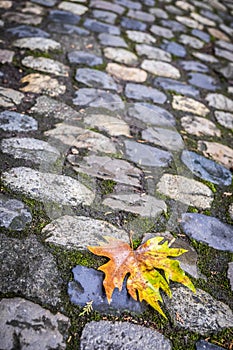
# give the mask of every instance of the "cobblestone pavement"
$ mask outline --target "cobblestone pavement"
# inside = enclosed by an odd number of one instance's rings
[[[0,75],[0,131],[1,191],[0,195],[1,257],[0,350],[73,349],[91,350],[220,349],[233,349],[233,326],[233,227],[232,180],[233,158],[232,134],[233,126],[233,0],[111,0],[42,0],[20,1],[1,0]],[[129,241],[130,230],[135,244],[159,234],[169,241],[176,239],[172,246],[183,247],[189,251],[180,258],[180,265],[189,275],[197,289],[196,294],[177,284],[170,284],[174,296],[170,299],[164,298],[163,309],[167,316],[166,320],[146,304],[137,302],[129,297],[125,288],[114,292],[112,303],[108,305],[102,286],[103,274],[95,269],[105,261],[87,251],[87,246],[97,244],[103,234]],[[93,312],[85,311],[92,302]]]

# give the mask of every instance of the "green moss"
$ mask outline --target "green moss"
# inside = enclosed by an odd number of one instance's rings
[[[112,180],[108,179],[110,180],[105,180],[99,181],[100,190],[102,195],[106,195],[112,193],[116,185],[116,182]]]
[[[189,207],[187,211],[187,212],[192,213],[198,213],[198,209],[194,207]]]

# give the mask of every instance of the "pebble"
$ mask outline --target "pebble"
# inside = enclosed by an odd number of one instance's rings
[[[151,14],[152,13],[155,17],[160,18],[166,19],[168,18],[168,14],[163,9],[157,8],[153,8],[149,10]]]
[[[152,14],[138,10],[130,9],[127,14],[127,16],[141,21],[144,22],[154,22],[155,18]]]
[[[121,48],[118,48],[108,47],[103,49],[105,57],[111,60],[128,65],[136,65],[138,62],[137,56],[133,53],[125,49]]]
[[[213,122],[209,121],[208,119],[196,116],[190,116],[188,115],[181,118],[181,124],[185,131],[190,134],[198,136],[204,136],[202,135],[219,137],[221,136],[221,132],[220,131]]]
[[[175,109],[195,114],[202,116],[206,116],[209,112],[209,109],[202,103],[191,98],[183,96],[173,96],[172,107]]]
[[[215,48],[214,53],[215,51],[215,55],[219,57],[223,57],[223,58],[228,60],[232,62],[233,62],[233,53],[227,50],[223,50],[218,48]]]
[[[121,26],[124,28],[133,30],[138,31],[142,31],[142,32],[146,30],[147,25],[144,23],[140,21],[133,19],[131,19],[127,17],[122,17],[121,22]]]
[[[142,138],[145,140],[162,147],[171,151],[178,151],[184,148],[184,144],[182,139],[179,133],[175,130],[168,129],[157,127],[150,127],[142,131]]]
[[[196,207],[202,209],[206,209],[210,208],[213,200],[213,194],[211,190],[205,185],[193,179],[188,178],[178,175],[164,174],[161,178],[157,186],[157,191],[169,197],[170,198],[183,203],[189,206]]]
[[[192,172],[196,176],[221,186],[227,186],[231,185],[232,179],[232,175],[230,171],[219,164],[200,155],[194,152],[184,150],[181,157],[182,161]]]
[[[161,20],[161,24],[166,27],[170,28],[172,31],[177,32],[186,32],[186,27],[180,23],[174,20],[169,20],[165,19],[167,20]]]
[[[0,8],[7,9],[11,8],[12,6],[12,1],[3,0],[2,2],[1,0],[0,7]]]
[[[150,31],[154,34],[158,36],[165,37],[163,38],[170,39],[174,37],[174,36],[173,32],[169,29],[161,26],[156,25],[152,25],[150,29]]]
[[[154,86],[156,87],[160,87],[165,90],[171,91],[171,92],[175,91],[176,93],[193,97],[199,97],[199,90],[198,90],[192,86],[191,86],[187,84],[173,79],[167,78],[159,78],[161,77],[154,79]]]
[[[49,14],[48,18],[50,22],[61,23],[73,24],[74,25],[79,23],[80,21],[80,16],[78,15],[76,15],[68,11],[58,10],[51,10],[49,13]]]
[[[158,167],[164,167],[169,166],[172,160],[172,156],[170,152],[165,151],[155,147],[129,140],[125,140],[124,143],[126,151],[126,155],[129,159],[135,163],[141,165],[139,166]]]
[[[54,220],[43,228],[42,233],[46,235],[45,242],[51,243],[55,245],[64,247],[70,250],[76,249],[81,250],[87,250],[87,246],[99,245],[100,240],[104,241],[103,236],[110,236],[123,241],[128,242],[128,233],[125,231],[114,226],[106,221],[93,219],[89,217],[81,216],[72,216],[66,215]]]
[[[38,129],[38,122],[33,118],[25,114],[23,114],[12,111],[4,110],[6,111],[1,112],[0,115],[0,129],[7,131],[13,132],[15,131],[20,132],[24,132],[33,131]]]
[[[54,348],[58,348],[62,350],[66,348],[66,341],[68,334],[68,329],[70,325],[69,319],[61,313],[54,314],[37,304],[22,298],[16,297],[17,298],[2,299],[0,303],[1,317],[1,327],[0,331],[1,343],[1,349],[4,350],[13,349],[17,338],[17,345],[21,349],[36,350]]]
[[[134,42],[138,43],[147,44],[152,44],[156,43],[156,38],[150,34],[149,33],[133,30],[127,30],[126,33],[128,38]]]
[[[71,146],[78,148],[85,149],[91,151],[107,153],[116,153],[116,149],[115,145],[111,139],[104,135],[98,132],[96,132],[76,126],[64,123],[60,123],[56,124],[54,129],[45,132],[45,135],[50,137],[50,139],[58,141],[57,147],[62,147],[58,143],[66,145],[66,153]]]
[[[204,42],[190,35],[188,35],[182,34],[179,39],[179,42],[183,44],[184,45],[189,46],[195,49],[200,49],[204,46]]]
[[[144,70],[137,68],[125,67],[127,66],[117,64],[115,63],[108,63],[106,67],[106,71],[111,75],[112,75],[117,79],[121,80],[134,82],[136,83],[140,83],[145,82],[147,78],[147,74]]]
[[[206,62],[213,63],[218,63],[218,59],[214,56],[212,55],[199,52],[192,52],[192,55],[197,58]]]
[[[73,100],[73,104],[80,106],[99,107],[111,110],[120,110],[124,108],[124,104],[120,97],[117,95],[100,89],[84,88],[83,88],[78,90],[75,94],[75,98]]]
[[[61,301],[61,290],[63,283],[58,270],[54,256],[50,253],[48,249],[38,241],[35,235],[30,235],[30,237],[20,239],[7,237],[2,233],[0,238],[1,244],[1,262],[0,266],[1,274],[1,284],[0,288],[2,293],[20,294],[22,296],[29,299],[34,298],[43,304],[50,306],[57,306]]]
[[[72,270],[74,277],[74,281],[69,282],[68,287],[68,294],[70,298],[71,302],[82,307],[91,300],[93,301],[92,305],[93,309],[105,314],[117,314],[119,315],[125,311],[132,312],[135,314],[140,314],[144,311],[145,307],[139,301],[135,301],[132,297],[130,297],[126,289],[126,285],[125,281],[121,291],[116,289],[113,293],[111,304],[108,303],[105,292],[103,290],[103,282],[104,276],[103,272],[90,268],[84,267],[86,266],[76,265]]]
[[[198,61],[186,60],[181,60],[183,61],[179,61],[179,65],[181,65],[184,70],[188,71],[192,71],[204,73],[209,71],[209,70],[208,66]]]
[[[49,50],[60,50],[61,48],[61,44],[51,39],[40,37],[30,37],[26,38],[20,38],[13,42],[13,46],[20,47],[18,48],[23,48],[33,50],[39,50],[45,52]]]
[[[15,27],[9,28],[5,31],[8,33],[10,33],[10,34],[19,38],[32,37],[41,37],[46,38],[50,37],[50,34],[45,31],[33,26],[25,25],[21,25]]]
[[[175,119],[171,113],[164,109],[155,105],[150,104],[146,103],[133,103],[135,104],[130,104],[127,111],[128,115],[132,118],[135,118],[142,122],[146,124],[164,127],[167,126],[167,127],[171,127],[175,126],[176,122]]]
[[[189,76],[189,83],[203,89],[214,91],[220,88],[220,86],[216,81],[215,79],[210,76],[200,73],[190,73]]]
[[[214,114],[216,119],[219,124],[226,128],[233,129],[233,114],[231,113],[219,111],[215,111]]]
[[[193,29],[191,33],[193,35],[197,37],[207,43],[211,42],[210,41],[210,35],[205,32],[198,29]]]
[[[3,107],[15,107],[15,106],[20,104],[22,101],[24,97],[24,94],[16,90],[8,88],[0,87],[0,106]]]
[[[183,16],[176,16],[176,20],[181,23],[188,27],[201,30],[204,28],[203,24],[198,23],[197,21],[189,17]]]
[[[229,42],[230,40],[228,36],[221,31],[215,28],[208,28],[208,30],[209,34],[216,38],[216,39],[223,40]]]
[[[68,176],[49,173],[44,173],[25,167],[17,167],[2,173],[2,182],[12,190],[26,195],[31,198],[36,199],[45,203],[54,202],[60,205],[75,206],[80,204],[89,205],[94,201],[94,193],[78,181]]]
[[[139,325],[133,324],[129,322],[121,322],[103,321],[97,322],[93,321],[86,324],[82,333],[80,342],[81,344],[81,350],[87,349],[94,350],[99,343],[104,344],[110,349],[115,349],[119,348],[127,350],[138,350],[142,349],[147,350],[151,350],[151,344],[155,344],[161,350],[170,350],[172,349],[170,341],[166,338],[160,333],[154,330]]]
[[[175,42],[168,42],[166,41],[162,46],[165,50],[175,56],[180,57],[185,57],[186,55],[186,50],[184,46]]]
[[[52,74],[60,76],[66,76],[66,78],[69,74],[69,67],[64,65],[60,62],[47,58],[43,57],[38,57],[36,58],[32,56],[26,56],[28,57],[24,57],[21,63],[25,66],[32,69]]]
[[[117,14],[111,12],[99,10],[93,10],[92,15],[93,13],[93,17],[102,21],[110,24],[114,24],[117,17]]]
[[[98,21],[94,19],[91,19],[87,18],[84,22],[84,27],[91,31],[99,33],[107,33],[113,35],[120,35],[120,29],[116,26]]]
[[[83,120],[85,124],[89,125],[92,128],[96,128],[101,131],[105,132],[111,136],[118,136],[123,135],[129,137],[130,135],[130,129],[127,123],[123,120],[119,118],[106,114],[91,114],[91,112],[85,116]]]
[[[215,142],[198,140],[198,150],[202,152],[208,158],[209,158],[213,159],[221,164],[227,168],[232,169],[233,165],[233,149],[225,145]]]
[[[90,7],[92,7],[100,9],[107,10],[117,13],[117,14],[121,15],[123,14],[125,10],[123,6],[117,4],[111,3],[107,2],[109,1],[97,0],[92,0],[90,4]]]
[[[32,216],[29,209],[22,201],[12,198],[9,197],[3,194],[0,194],[0,227],[2,227],[15,231],[20,231],[24,229],[26,225],[32,221]]]
[[[49,75],[45,75],[37,73],[31,73],[31,74],[24,76],[20,81],[22,84],[27,83],[27,85],[19,89],[24,92],[41,93],[47,94],[50,96],[57,96],[61,94],[64,94],[66,90],[66,86],[61,84],[60,84],[58,80],[50,77]]]
[[[233,262],[229,262],[228,265],[228,270],[227,275],[230,282],[232,292],[233,290]]]
[[[161,104],[165,102],[167,99],[166,95],[158,90],[154,88],[148,87],[144,85],[131,83],[127,83],[125,89],[125,93],[126,97],[130,99],[141,100],[147,100],[152,101],[152,102]]]
[[[8,63],[12,63],[13,58],[15,54],[15,52],[14,51],[1,49],[0,52],[0,63],[3,64]]]
[[[137,168],[128,162],[124,160],[111,158],[106,156],[91,155],[83,158],[82,162],[76,161],[75,157],[68,157],[68,159],[71,163],[73,165],[73,169],[79,173],[83,173],[92,176],[106,180],[112,180],[118,183],[124,184],[141,188],[140,179],[142,175],[142,171]]]
[[[145,44],[137,44],[136,47],[137,54],[140,56],[146,56],[150,59],[154,59],[160,61],[171,62],[171,55],[170,53],[158,48]]]
[[[152,74],[169,78],[178,79],[180,78],[180,74],[179,70],[172,65],[166,62],[151,60],[144,60],[141,65],[141,69],[142,68]]]
[[[204,340],[199,340],[196,344],[196,350],[220,350],[225,348],[223,348],[208,342]]]
[[[82,15],[88,11],[88,8],[85,6],[79,4],[75,4],[70,2],[64,1],[62,1],[58,6],[59,9],[66,11],[68,11],[76,15]]]
[[[115,210],[122,210],[131,213],[138,214],[142,217],[156,218],[165,212],[166,214],[167,208],[166,203],[162,200],[160,200],[152,196],[146,195],[142,195],[135,193],[130,193],[124,194],[113,194],[108,196],[104,199],[103,204]]]
[[[224,67],[220,69],[220,71],[223,75],[226,78],[233,79],[233,63],[228,63],[227,66]]]
[[[73,120],[80,118],[80,117],[79,113],[69,106],[62,102],[56,100],[48,96],[45,95],[41,95],[43,96],[39,96],[36,100],[36,103],[33,105],[29,111],[31,114],[40,115],[44,119],[47,117],[52,117],[57,119],[66,120]]]
[[[102,33],[98,35],[98,37],[100,41],[101,45],[106,46],[119,47],[128,47],[124,39],[119,36],[114,35],[106,33]]]
[[[192,14],[191,12],[191,17],[193,18],[200,23],[204,25],[209,27],[209,26],[213,27],[217,25],[216,24],[215,21],[213,21],[197,13],[193,12]]]
[[[209,294],[203,290],[197,289],[195,294],[187,288],[183,287],[172,287],[172,298],[165,297],[166,299],[165,303],[171,317],[176,326],[177,326],[202,335],[212,334],[213,332],[217,332],[228,327],[232,327],[233,323],[233,314],[228,305],[216,300]],[[179,315],[179,318],[176,316]]]
[[[13,22],[21,24],[29,24],[39,25],[42,21],[43,18],[40,16],[34,15],[33,17],[31,14],[27,14],[19,12],[13,12],[15,11],[10,12],[7,12],[1,16],[9,22]]]
[[[105,73],[101,71],[93,69],[87,68],[78,68],[76,72],[75,79],[76,81],[84,84],[90,87],[96,88],[100,88],[108,90],[113,90],[117,91],[117,86],[112,77]]]
[[[23,159],[31,161],[37,164],[48,163],[55,163],[58,158],[59,158],[60,154],[58,150],[47,142],[33,138],[24,138],[12,137],[14,138],[3,139],[0,144],[0,148],[2,152],[8,154],[12,156],[16,159]]]
[[[222,222],[218,219],[214,217],[208,216],[202,214],[192,213],[186,213],[182,215],[181,226],[186,235],[193,239],[206,243],[210,246],[218,250],[228,251],[233,252],[233,226],[226,224]]]
[[[59,0],[31,0],[34,2],[47,7],[52,7],[56,5],[58,1]]]
[[[89,66],[95,66],[103,64],[103,61],[102,57],[96,55],[88,52],[82,51],[73,51],[68,53],[68,59],[70,63],[75,64],[83,64]]]

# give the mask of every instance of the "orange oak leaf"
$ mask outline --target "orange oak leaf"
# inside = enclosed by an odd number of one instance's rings
[[[100,256],[106,256],[111,260],[97,269],[105,272],[105,278],[103,283],[108,301],[110,304],[113,291],[116,287],[121,291],[124,279],[128,275],[126,284],[129,294],[136,300],[140,301],[144,300],[165,317],[166,317],[158,302],[162,302],[162,298],[160,294],[160,289],[164,291],[167,295],[171,297],[171,292],[168,284],[170,280],[181,283],[190,289],[195,293],[195,288],[190,280],[181,268],[179,261],[172,259],[168,257],[177,257],[188,251],[180,248],[170,248],[166,240],[162,245],[163,237],[155,237],[147,241],[135,250],[130,247],[128,243],[122,241],[108,236],[104,236],[106,243],[101,242],[99,246],[89,246],[88,249],[93,253]],[[164,276],[158,270],[163,270]]]

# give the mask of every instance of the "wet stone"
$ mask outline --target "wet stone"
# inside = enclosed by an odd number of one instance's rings
[[[4,184],[14,191],[18,191],[19,193],[27,195],[31,198],[36,199],[45,203],[52,202],[58,203],[59,205],[76,206],[80,204],[90,205],[94,199],[94,193],[78,181],[68,176],[49,173],[44,173],[25,167],[17,167],[19,168],[14,168],[2,174],[2,180]]]
[[[173,32],[169,29],[161,26],[153,25],[152,27],[151,25],[150,31],[154,34],[158,36],[165,37],[163,38],[170,39],[174,37],[174,36]]]
[[[45,349],[56,349],[65,350],[66,346],[66,339],[68,336],[68,329],[70,325],[69,319],[61,313],[52,314],[50,311],[43,308],[39,305],[27,300],[20,298],[13,298],[9,299],[2,299],[0,303],[1,317],[1,326],[0,330],[1,344],[1,350],[14,349],[16,338],[17,340],[17,345],[21,350],[32,349],[36,350]]]
[[[111,139],[106,136],[96,132],[76,126],[64,123],[59,123],[61,124],[56,124],[54,129],[45,132],[45,135],[50,137],[56,140],[59,144],[59,142],[67,146],[67,151],[72,146],[79,148],[85,149],[97,152],[111,153],[115,153],[116,151],[115,145]]]
[[[186,50],[184,46],[175,42],[168,42],[166,41],[162,46],[166,51],[174,55],[174,56],[181,57],[185,57],[186,55]]]
[[[152,74],[169,78],[178,79],[180,78],[180,73],[178,69],[169,63],[160,61],[150,60],[144,60],[141,65],[141,68],[145,69],[147,71]]]
[[[229,147],[222,144],[216,142],[212,142],[204,141],[200,140],[199,142],[198,140],[198,150],[203,152],[203,153],[207,158],[211,158],[225,166],[227,168],[232,169],[233,167],[233,149]]]
[[[80,4],[70,3],[72,2],[62,1],[58,6],[59,9],[66,11],[68,11],[76,15],[80,15],[80,16],[87,12],[88,8],[85,6]]]
[[[21,114],[13,111],[7,111],[7,110],[0,113],[0,129],[4,130],[5,131],[13,131],[22,132],[33,131],[38,129],[38,125],[37,121],[33,118],[25,114]]]
[[[104,49],[104,54],[108,59],[113,60],[117,62],[129,65],[136,65],[138,61],[137,56],[133,53],[125,49],[119,48],[114,48],[108,47]]]
[[[83,118],[84,123],[90,126],[90,127],[99,129],[100,131],[104,131],[108,133],[109,135],[113,136],[117,136],[121,135],[130,136],[130,130],[128,124],[123,120],[119,117],[119,118],[109,115],[105,114],[92,114],[88,112],[87,111],[87,115]]]
[[[36,100],[36,101],[35,105],[28,111],[31,113],[42,116],[43,118],[48,117],[52,117],[58,119],[67,120],[76,119],[80,117],[79,113],[64,103],[47,96],[39,96]]]
[[[149,124],[151,125],[165,127],[165,126],[170,127],[175,126],[176,122],[175,119],[171,113],[170,113],[166,110],[160,107],[153,105],[145,103],[137,103],[130,105],[130,106],[128,110],[128,114],[131,118],[135,118],[148,125]]]
[[[60,76],[68,76],[69,72],[69,67],[62,64],[63,63],[48,58],[42,57],[26,56],[21,62],[24,66],[37,70],[44,72],[49,73]]]
[[[156,347],[161,350],[171,350],[171,345],[169,340],[165,338],[162,334],[154,330],[138,325],[128,322],[117,322],[103,321],[97,322],[93,321],[86,324],[82,333],[81,340],[81,350],[87,349],[92,350],[96,349],[99,343],[104,344],[110,349],[115,350],[119,349],[130,350],[138,350],[142,349],[147,350],[151,350],[151,344],[156,344]]]
[[[154,86],[163,88],[164,90],[173,91],[174,91],[179,94],[195,97],[199,97],[199,90],[185,83],[175,80],[167,78],[156,78],[154,81]]]
[[[167,211],[167,207],[165,202],[154,197],[147,195],[142,195],[135,193],[123,193],[121,194],[115,194],[109,195],[105,200],[104,198],[103,204],[115,210],[121,210],[131,213],[138,214],[143,217],[155,218]]]
[[[115,159],[105,156],[100,156],[92,155],[83,158],[82,162],[74,160],[76,158],[68,155],[68,161],[70,161],[73,166],[73,169],[79,173],[84,173],[88,175],[92,176],[106,180],[112,180],[118,183],[122,183],[128,185],[137,187],[141,187],[140,182],[140,178],[142,175],[142,171],[135,167],[128,162],[124,160],[119,159]]]
[[[102,313],[113,314],[120,314],[126,311],[129,311],[135,314],[140,314],[145,310],[145,306],[139,302],[134,300],[128,293],[126,289],[126,282],[124,282],[121,293],[117,288],[113,292],[111,304],[108,303],[107,298],[102,286],[104,277],[104,273],[88,267],[77,265],[72,270],[74,277],[74,281],[69,282],[68,287],[68,294],[70,298],[71,302],[82,307],[91,300],[93,301],[92,305],[93,309],[98,311]]]
[[[156,42],[156,39],[151,35],[147,33],[139,31],[133,30],[127,30],[126,33],[129,39],[133,41],[133,42],[147,44],[152,44]]]
[[[187,151],[184,150],[181,157],[182,161],[192,172],[196,176],[221,186],[227,186],[231,185],[232,179],[232,175],[230,171],[219,164],[196,153]]]
[[[59,274],[55,259],[51,253],[40,243],[37,240],[35,235],[23,239],[9,238],[2,234],[0,238],[1,244],[1,262],[0,266],[1,274],[1,292],[19,294],[27,298],[35,298],[43,304],[55,306],[61,302],[61,294],[62,280]]]
[[[182,68],[187,71],[193,71],[200,72],[204,73],[209,71],[209,67],[202,63],[197,61],[188,60],[182,61],[184,60],[180,61],[179,62],[179,66],[180,64]]]
[[[46,38],[50,37],[50,34],[44,31],[39,28],[27,25],[22,25],[10,28],[9,28],[5,31],[10,34],[19,38],[30,37],[37,37]]]
[[[172,130],[158,127],[151,127],[142,131],[142,137],[143,139],[152,143],[159,146],[164,147],[164,148],[172,151],[176,151],[180,150],[184,148],[184,144],[182,139],[180,135],[176,130]]]
[[[95,17],[95,18],[108,23],[110,24],[114,24],[117,17],[118,16],[114,13],[106,11],[98,10],[93,10],[92,15],[93,13],[93,17]]]
[[[161,104],[164,103],[167,99],[166,95],[158,90],[154,88],[149,87],[139,84],[128,83],[126,86],[125,90],[125,94],[127,98],[139,100],[147,100],[155,102],[153,103],[157,103]]]
[[[233,129],[233,114],[231,113],[224,112],[220,111],[215,111],[214,114],[216,119],[218,123],[226,128]]]
[[[145,82],[147,78],[147,74],[145,71],[138,68],[134,68],[128,67],[114,63],[108,63],[106,67],[106,71],[111,75],[120,80],[131,81],[137,83],[137,82],[140,83]]]
[[[221,349],[223,350],[224,348],[218,346],[208,342],[204,340],[199,340],[196,344],[196,350],[221,350]]]
[[[121,26],[124,28],[133,30],[138,31],[142,31],[142,32],[146,30],[147,25],[144,23],[134,19],[131,19],[127,17],[122,17],[121,22]]]
[[[220,88],[219,84],[217,83],[215,79],[210,76],[200,73],[190,73],[189,76],[189,83],[203,89],[214,91]]]
[[[52,22],[47,27],[49,31],[53,33],[68,34],[72,34],[80,36],[87,36],[91,33],[89,31],[80,27],[79,27],[65,23],[56,22]]]
[[[57,96],[61,94],[64,94],[66,90],[66,86],[59,83],[60,82],[56,79],[52,78],[48,75],[44,75],[37,73],[33,73],[23,77],[20,82],[23,83],[21,84],[27,83],[27,85],[19,89],[24,92],[42,93],[47,94],[51,96]]]
[[[120,35],[120,29],[116,26],[108,24],[92,19],[86,19],[84,22],[84,27],[90,30],[91,31],[99,33],[107,33],[113,35]]]
[[[205,185],[195,180],[184,177],[178,175],[164,174],[161,178],[157,186],[157,191],[175,200],[183,203],[190,206],[196,207],[201,209],[205,209],[210,208],[213,200],[213,194],[211,190]]]
[[[100,88],[108,90],[117,90],[117,86],[113,79],[107,74],[101,71],[88,68],[78,68],[76,72],[75,78],[77,82],[80,82],[90,87],[96,88]]]
[[[124,39],[119,36],[112,35],[107,33],[102,33],[98,35],[98,37],[100,41],[101,45],[105,46],[120,47],[127,47],[127,45]]]
[[[229,251],[233,252],[233,226],[226,224],[222,222],[218,219],[213,217],[195,213],[186,213],[182,215],[181,226],[185,233],[187,235],[191,238],[208,244],[210,246],[216,249],[225,251]]]
[[[209,112],[209,110],[205,105],[200,102],[188,97],[182,96],[173,96],[172,107],[175,109],[180,110],[186,112],[188,112],[202,116],[206,116]]]
[[[161,61],[171,62],[171,54],[161,49],[151,46],[144,44],[137,44],[136,47],[137,54],[141,56],[145,55],[146,56],[150,59],[153,59]]]
[[[3,107],[14,107],[22,102],[23,97],[24,99],[24,94],[20,92],[13,89],[0,87],[0,106]]]
[[[88,217],[82,216],[73,216],[65,215],[53,221],[44,227],[42,231],[47,237],[45,240],[46,242],[51,243],[57,246],[61,246],[67,249],[71,249],[87,250],[87,246],[92,245],[99,245],[100,240],[101,241],[105,242],[103,236],[110,236],[123,241],[128,242],[128,233],[125,231],[114,226],[106,221],[93,219]]]
[[[213,93],[209,93],[206,98],[207,103],[208,101],[209,106],[214,107],[214,108],[224,110],[229,112],[233,112],[233,100],[221,94]]]
[[[104,62],[103,61],[102,57],[97,56],[94,54],[83,51],[73,51],[68,53],[68,59],[70,63],[75,64],[82,64],[90,66],[95,66],[100,65]]]
[[[179,328],[183,328],[204,335],[219,331],[225,328],[232,327],[233,323],[233,314],[230,308],[225,304],[214,299],[211,295],[204,291],[197,289],[195,294],[187,288],[179,286],[181,287],[172,287],[172,298],[165,297],[166,299],[165,303],[174,322]],[[179,315],[179,318],[176,316]]]
[[[106,108],[104,109],[115,110],[122,109],[124,108],[124,104],[120,97],[119,96],[100,89],[84,88],[83,89],[79,89],[75,94],[75,98],[73,100],[73,104],[80,106],[99,107]]]
[[[12,156],[16,159],[22,159],[29,160],[37,164],[48,163],[54,163],[58,158],[60,154],[58,150],[50,145],[50,144],[44,141],[36,139],[30,138],[21,138],[13,137],[15,138],[4,139],[1,141],[0,146],[1,151]]]
[[[8,63],[12,63],[13,58],[15,53],[13,52],[15,51],[0,49],[0,63],[3,64]]]
[[[233,292],[233,262],[229,262],[231,263],[228,263],[228,269],[227,276],[230,281],[231,289]]]
[[[79,16],[68,11],[58,10],[51,10],[49,13],[48,17],[49,21],[56,22],[71,24],[76,25],[74,24],[78,24],[80,20],[80,16]]]
[[[210,43],[210,35],[203,31],[197,29],[193,29],[191,33],[193,35],[197,37],[203,41],[208,43],[209,41]]]
[[[32,218],[32,216],[28,207],[22,202],[16,199],[10,198],[2,194],[0,194],[0,227],[3,227],[12,230],[16,231],[20,231],[24,229],[27,224],[31,222]]]
[[[22,38],[17,40],[13,42],[13,46],[20,47],[18,48],[23,48],[33,50],[47,51],[50,50],[59,50],[61,47],[60,43],[57,42],[51,39],[38,37],[30,37],[28,38]]]
[[[128,140],[125,140],[124,143],[126,151],[126,157],[132,161],[140,166],[159,167],[168,167],[172,160],[172,155],[170,152],[164,151],[158,148]]]
[[[194,116],[185,116],[181,118],[181,124],[187,133],[198,136],[203,136],[203,135],[220,137],[221,133],[214,123],[205,118]]]

